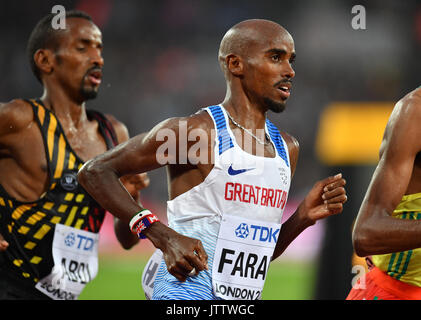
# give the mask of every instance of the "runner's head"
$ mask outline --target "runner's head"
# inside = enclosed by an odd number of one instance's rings
[[[258,19],[252,19],[243,21],[233,26],[224,36],[221,42],[218,56],[220,64],[232,93],[238,92],[240,88],[249,99],[275,112],[280,112],[284,110],[286,101],[290,94],[291,80],[295,75],[292,65],[295,58],[295,51],[293,38],[283,27],[273,21]],[[235,85],[237,90],[233,90]]]
[[[92,21],[90,16],[80,11],[66,11],[65,29],[53,28],[52,22],[55,15],[50,14],[41,19],[32,31],[28,42],[27,51],[31,67],[38,80],[45,86],[52,82],[61,86],[72,96],[77,99],[83,101],[96,97],[101,82],[103,62],[102,51],[102,35],[99,29]]]

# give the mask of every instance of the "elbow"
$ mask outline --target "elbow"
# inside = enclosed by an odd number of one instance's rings
[[[358,255],[360,257],[365,257],[370,255],[367,244],[367,239],[359,235],[356,236],[354,233],[352,240],[354,250],[357,256]]]
[[[122,246],[122,248],[126,250],[130,250],[133,247],[138,243],[138,239],[134,240],[128,241],[119,241],[121,246]]]
[[[365,257],[371,255],[375,253],[373,250],[373,242],[372,240],[373,232],[371,232],[367,228],[363,228],[361,227],[359,228],[354,228],[352,236],[352,241],[354,250],[356,254],[360,257]]]
[[[93,171],[89,168],[92,167],[92,163],[91,165],[92,160],[88,160],[79,170],[77,176],[77,181],[83,185],[88,179],[88,177],[92,172]]]
[[[91,184],[93,187],[99,179],[103,174],[104,170],[100,167],[102,166],[95,164],[97,163],[93,160],[88,160],[82,167],[78,172],[77,177],[78,182],[89,192]]]

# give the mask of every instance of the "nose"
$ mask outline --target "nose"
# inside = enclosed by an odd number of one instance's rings
[[[290,62],[288,61],[286,61],[285,66],[284,70],[283,68],[283,72],[282,76],[286,78],[291,79],[295,77],[295,72]]]
[[[96,65],[100,67],[103,67],[104,63],[104,60],[102,56],[102,51],[99,49],[95,49],[94,52],[91,57],[91,62]]]

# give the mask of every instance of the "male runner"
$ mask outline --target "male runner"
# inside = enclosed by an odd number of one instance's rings
[[[76,178],[78,170],[84,162],[128,139],[128,132],[125,126],[114,118],[91,110],[86,110],[85,102],[96,97],[101,81],[103,64],[101,32],[88,15],[78,11],[69,11],[66,15],[66,30],[56,30],[51,27],[52,14],[45,17],[36,25],[28,41],[28,53],[31,66],[38,80],[42,83],[44,90],[42,98],[26,100],[19,99],[0,105],[0,299],[76,299],[88,281],[94,278],[97,272],[98,233],[104,218],[105,212],[78,183]],[[127,221],[115,219],[116,234],[123,247],[129,248],[137,242],[136,237],[127,230]],[[147,176],[134,175],[122,178],[131,195],[137,202],[138,190],[149,184]]]
[[[256,19],[244,21],[231,28],[222,39],[219,54],[219,60],[227,82],[227,95],[221,104],[204,108],[192,116],[167,119],[156,126],[145,136],[137,136],[106,153],[86,163],[79,172],[79,181],[94,198],[122,219],[133,217],[130,224],[132,230],[142,238],[146,237],[163,252],[163,259],[154,284],[153,299],[256,299],[260,297],[270,260],[277,258],[298,234],[321,218],[341,212],[346,196],[344,187],[345,181],[340,174],[317,182],[291,218],[280,228],[280,223],[297,161],[299,147],[296,139],[286,133],[282,133],[265,117],[268,109],[278,113],[284,110],[295,74],[292,65],[295,55],[293,38],[286,30],[274,22]],[[148,171],[167,164],[169,182],[168,227],[158,221],[150,210],[145,210],[132,200],[118,181],[121,175]]]
[[[421,143],[420,139],[421,131],[419,124],[421,120],[421,89],[417,88],[401,99],[395,106],[387,124],[380,148],[380,159],[360,208],[353,231],[353,245],[358,256],[365,257],[371,270],[356,284],[347,297],[350,300],[365,300],[381,299],[388,300],[421,299],[421,177]]]

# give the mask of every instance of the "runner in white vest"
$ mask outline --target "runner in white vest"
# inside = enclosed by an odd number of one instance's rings
[[[130,225],[131,230],[143,238],[149,238],[158,250],[148,264],[142,277],[146,296],[153,299],[260,299],[270,261],[278,257],[303,230],[320,219],[341,212],[343,204],[346,200],[345,181],[340,174],[317,182],[291,217],[281,226],[281,220],[298,157],[299,146],[295,138],[285,132],[281,132],[266,118],[268,109],[277,113],[284,111],[295,73],[291,65],[295,57],[294,43],[290,34],[281,26],[271,21],[254,19],[241,22],[230,29],[222,39],[219,52],[219,60],[227,82],[227,93],[223,103],[203,109],[191,116],[165,120],[146,133],[133,138],[126,143],[88,162],[79,173],[79,181],[102,206]],[[117,179],[121,175],[148,171],[166,165],[169,179],[168,226],[162,224],[154,214],[133,202]]]

